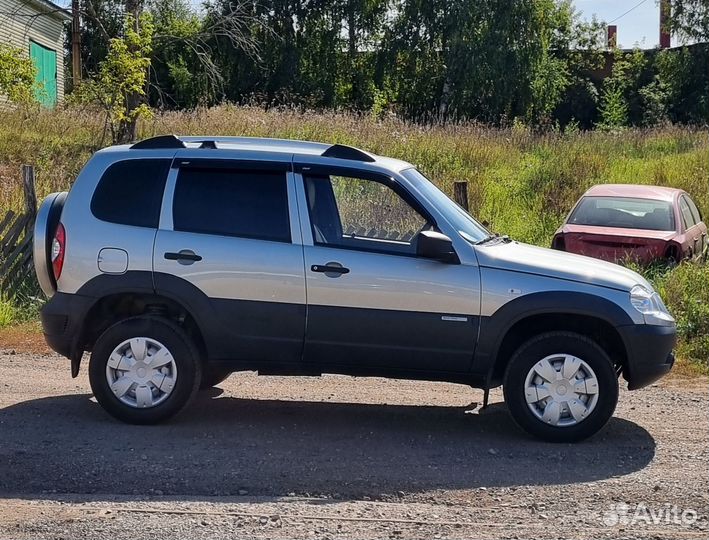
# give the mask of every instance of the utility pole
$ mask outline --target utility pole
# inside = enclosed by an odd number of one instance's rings
[[[82,74],[81,49],[80,9],[79,0],[72,0],[72,40],[72,60],[73,88],[77,88],[81,82]]]
[[[660,0],[660,48],[665,49],[671,47],[671,38],[670,31],[668,27],[671,14],[671,5],[670,0]]]

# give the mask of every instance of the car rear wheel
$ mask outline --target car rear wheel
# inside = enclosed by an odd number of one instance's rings
[[[201,368],[199,354],[191,340],[181,328],[168,320],[156,317],[139,316],[121,321],[108,328],[97,340],[90,359],[89,376],[92,389],[97,400],[108,413],[122,421],[135,424],[152,424],[168,419],[182,410],[194,396],[201,379]]]
[[[542,439],[555,442],[572,442],[584,439],[598,432],[614,413],[618,397],[618,379],[612,362],[605,351],[597,343],[582,335],[569,332],[549,332],[536,337],[523,344],[514,354],[508,365],[504,381],[504,395],[513,419],[527,432]]]

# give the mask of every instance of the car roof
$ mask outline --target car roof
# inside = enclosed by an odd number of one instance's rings
[[[592,187],[585,192],[584,196],[616,197],[627,197],[667,201],[671,202],[680,194],[685,192],[680,189],[658,186],[653,186],[633,184],[601,184]]]
[[[286,139],[226,136],[184,136],[164,135],[147,139],[131,145],[117,145],[102,149],[101,153],[125,152],[131,155],[143,151],[154,156],[157,153],[184,149],[205,151],[205,157],[226,158],[234,157],[236,153],[247,152],[252,156],[260,153],[273,155],[282,154],[283,161],[299,161],[331,163],[353,167],[365,164],[373,165],[392,171],[399,171],[413,167],[410,163],[393,158],[378,155],[345,145]]]

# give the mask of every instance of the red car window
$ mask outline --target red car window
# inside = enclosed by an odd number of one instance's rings
[[[675,231],[675,226],[674,214],[670,203],[666,201],[624,197],[613,197],[588,196],[583,197],[569,218],[568,223],[579,225],[666,231]]]

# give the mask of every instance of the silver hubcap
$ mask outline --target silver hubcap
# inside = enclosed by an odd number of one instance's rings
[[[547,424],[562,427],[575,425],[588,417],[597,405],[599,388],[595,373],[586,362],[570,354],[558,353],[546,357],[534,365],[528,373],[525,382],[525,397],[529,408],[537,418]]]
[[[136,337],[125,341],[116,347],[110,356],[106,368],[106,376],[110,389],[122,403],[135,408],[148,408],[153,407],[165,401],[174,389],[177,377],[177,369],[174,358],[168,349],[158,341],[145,337]]]

